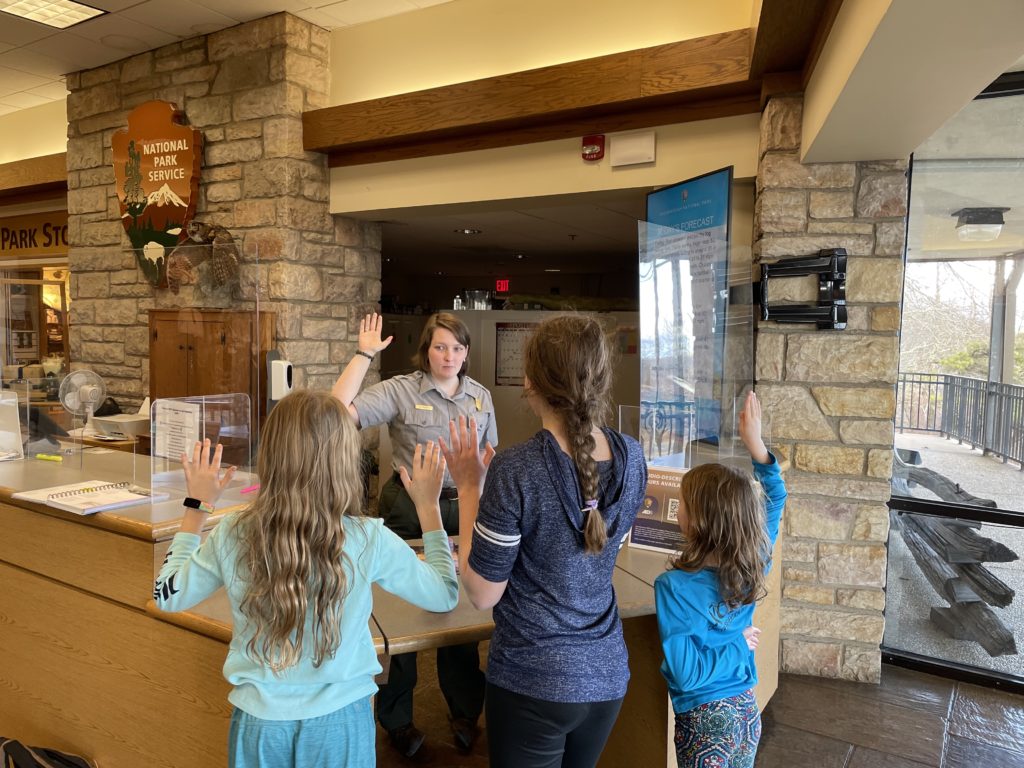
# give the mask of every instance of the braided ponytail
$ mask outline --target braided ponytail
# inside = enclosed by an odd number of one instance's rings
[[[584,506],[584,548],[587,553],[600,553],[607,543],[607,527],[598,505],[599,474],[596,461],[593,456],[597,444],[592,431],[604,425],[611,385],[610,355],[602,327],[594,318],[580,315],[557,316],[540,324],[525,349],[525,371],[534,392],[545,400],[552,409],[562,417],[566,430],[572,458],[576,467]]]

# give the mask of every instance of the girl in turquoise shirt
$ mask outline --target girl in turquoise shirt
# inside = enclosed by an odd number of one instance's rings
[[[760,631],[750,625],[756,600],[764,594],[772,549],[778,533],[786,492],[776,459],[769,453],[761,437],[761,407],[753,391],[748,395],[739,420],[740,437],[752,458],[755,484],[748,473],[719,464],[698,465],[683,476],[678,522],[686,542],[673,561],[673,567],[655,581],[656,610],[665,659],[662,665],[675,713],[675,742],[679,768],[752,768],[761,731],[760,718],[753,689],[757,682],[753,651]]]
[[[233,631],[223,671],[232,688],[228,698],[234,707],[229,737],[229,767],[298,766],[302,768],[370,768],[375,765],[375,733],[370,699],[377,689],[373,677],[381,671],[368,627],[373,583],[427,610],[442,612],[456,607],[459,589],[437,502],[446,466],[435,444],[415,448],[412,477],[404,466],[399,474],[413,501],[422,527],[426,562],[378,519],[362,517],[361,446],[356,428],[343,406],[329,394],[300,390],[285,397],[270,413],[263,428],[257,466],[261,487],[251,507],[226,516],[201,544],[200,531],[235,469],[221,470],[221,445],[211,452],[208,439],[182,458],[189,496],[180,530],[175,536],[155,584],[154,599],[166,611],[187,610],[224,586],[231,606]]]

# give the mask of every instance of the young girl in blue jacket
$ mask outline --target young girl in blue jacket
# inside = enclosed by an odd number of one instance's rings
[[[739,435],[752,458],[755,484],[746,472],[719,464],[698,465],[682,477],[679,525],[686,541],[670,569],[655,581],[656,610],[665,659],[662,665],[675,713],[675,742],[679,768],[751,768],[762,728],[753,689],[757,682],[753,652],[759,631],[750,626],[756,600],[765,593],[765,582],[786,496],[777,461],[768,451],[761,437],[761,407],[753,391],[747,398],[739,420]],[[708,664],[709,650],[717,663]]]
[[[458,601],[458,585],[437,502],[446,466],[435,444],[415,448],[411,478],[404,466],[399,474],[415,505],[423,533],[426,562],[420,561],[412,548],[377,519],[362,517],[361,445],[356,427],[342,404],[328,393],[298,390],[281,400],[269,414],[262,432],[257,467],[261,485],[253,505],[220,521],[202,544],[199,533],[235,468],[221,469],[221,445],[211,452],[209,440],[195,444],[192,456],[181,455],[188,490],[183,519],[155,584],[154,597],[161,610],[185,611],[224,586],[231,606],[233,633],[223,671],[232,688],[228,698],[233,706],[228,750],[230,767],[372,768],[375,764],[375,733],[370,699],[377,689],[373,678],[380,670],[368,626],[372,606],[371,587],[373,583],[425,609],[438,612],[451,610]]]

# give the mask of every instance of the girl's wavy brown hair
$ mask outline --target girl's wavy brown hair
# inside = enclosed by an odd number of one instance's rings
[[[716,557],[721,601],[730,609],[754,602],[766,594],[765,583],[771,550],[765,527],[765,509],[762,488],[749,474],[733,467],[712,463],[697,466],[685,473],[681,482],[681,498],[684,504],[688,527],[683,548],[672,560],[672,567],[689,572],[700,570],[710,556]]]
[[[339,401],[326,392],[296,390],[281,400],[268,415],[262,430],[257,462],[260,488],[254,503],[239,515],[239,572],[245,575],[248,588],[240,608],[254,630],[246,648],[249,655],[279,673],[299,662],[305,648],[311,645],[314,667],[333,657],[341,641],[341,616],[347,591],[344,516],[362,515],[361,443],[354,422]]]
[[[524,367],[531,392],[542,398],[563,420],[567,431],[572,457],[576,466],[584,502],[598,498],[599,473],[593,454],[596,444],[592,431],[604,425],[610,406],[609,396],[612,383],[611,353],[602,327],[596,319],[583,315],[564,315],[543,321],[528,341],[524,354]],[[599,508],[587,511],[584,532],[585,551],[599,554],[607,543],[607,528]]]

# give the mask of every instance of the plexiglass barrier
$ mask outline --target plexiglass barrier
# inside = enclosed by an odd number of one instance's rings
[[[750,458],[738,438],[738,419],[753,380],[753,316],[750,248],[730,246],[724,226],[690,230],[641,222],[638,231],[639,254],[640,356],[640,405],[619,407],[619,429],[639,440],[648,464],[648,490],[630,535],[630,546],[661,551],[674,551],[681,545],[679,488],[683,474],[697,464],[716,461],[747,467]]]
[[[91,455],[104,456],[113,451],[128,453],[134,458],[150,456],[157,435],[151,430],[151,403],[159,399],[243,394],[248,409],[244,419],[233,417],[223,425],[231,430],[243,424],[247,433],[257,433],[267,408],[267,353],[275,346],[275,315],[260,306],[267,287],[256,242],[237,241],[221,227],[196,228],[197,239],[176,244],[176,232],[145,242],[141,248],[93,248],[95,259],[83,260],[75,273],[74,292],[65,255],[28,254],[3,261],[0,281],[0,460],[29,459],[82,467]],[[248,468],[252,454],[231,443],[232,461]],[[151,473],[147,465],[140,474],[147,479]]]
[[[693,232],[642,222],[639,228],[641,393],[638,422],[639,436],[649,463],[655,466],[687,468],[696,461],[719,460],[736,455],[738,414],[753,378],[753,318],[750,250],[744,247],[731,247],[724,235],[708,230]]]
[[[182,464],[182,454],[191,459],[196,443],[209,440],[211,449],[222,448],[222,467],[235,466],[237,470],[231,483],[225,491],[218,506],[228,506],[246,501],[246,497],[257,489],[257,481],[254,472],[253,435],[251,430],[249,397],[243,393],[201,397],[165,398],[154,401],[151,408],[151,487],[155,491],[182,498],[188,494]]]

